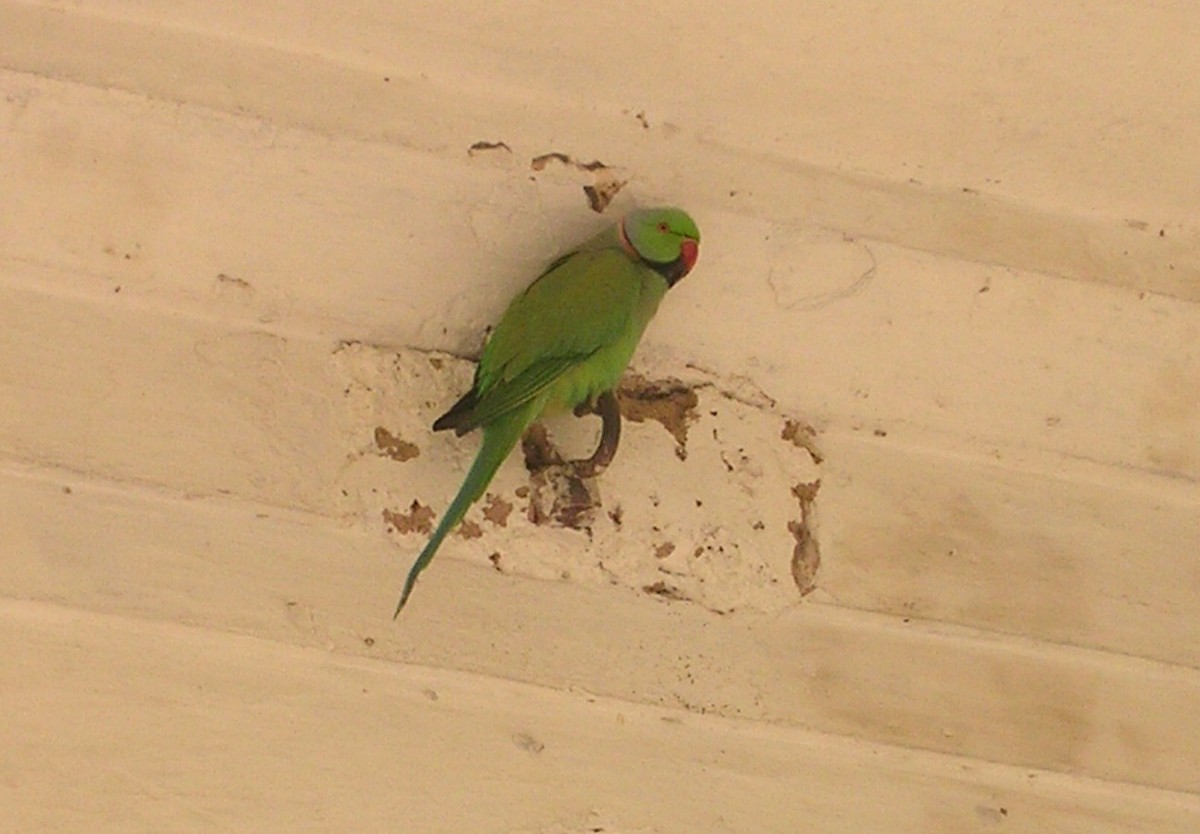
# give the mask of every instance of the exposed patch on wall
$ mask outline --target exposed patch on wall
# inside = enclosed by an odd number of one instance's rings
[[[589,456],[596,446],[601,422],[592,416],[559,415],[533,427],[522,441],[522,453],[502,465],[484,500],[469,509],[464,522],[443,546],[430,570],[446,559],[467,559],[515,575],[599,585],[619,585],[673,604],[695,604],[720,614],[738,609],[779,610],[795,603],[816,586],[821,561],[815,517],[822,462],[818,433],[805,419],[781,413],[773,399],[744,379],[688,372],[681,378],[653,379],[630,373],[618,392],[624,417],[620,445],[612,464],[598,478],[580,479],[570,460]],[[416,351],[387,351],[354,344],[336,354],[347,376],[346,405],[361,426],[387,426],[387,437],[419,442],[421,452],[400,467],[379,452],[379,442],[349,456],[339,488],[348,517],[377,520],[386,507],[385,526],[395,536],[429,530],[459,487],[481,442],[477,432],[461,437],[430,431],[430,423],[468,386],[475,366],[459,358]],[[408,540],[396,553],[398,584],[412,559]]]
[[[420,451],[416,444],[406,441],[381,426],[377,426],[374,431],[374,439],[376,447],[382,455],[400,462],[405,462],[419,456]]]
[[[486,141],[482,140],[474,143],[468,148],[468,156],[474,156],[480,153],[491,151],[497,151],[501,150],[512,154],[511,148],[504,141]]]
[[[558,152],[551,152],[534,157],[530,163],[530,169],[535,172],[542,172],[553,162],[591,175],[591,182],[583,184],[583,190],[589,206],[594,212],[601,213],[606,209],[616,195],[629,182],[618,174],[618,170],[598,160],[587,162],[581,162],[564,153]]]
[[[506,527],[509,516],[513,509],[513,504],[492,493],[488,493],[485,499],[482,513],[485,518],[497,526]]]
[[[540,525],[551,523],[564,527],[590,533],[600,503],[599,492],[590,482],[577,476],[569,461],[565,460],[553,443],[544,424],[538,423],[531,427],[522,440],[522,449],[526,467],[530,474],[526,515],[532,523]]]
[[[689,597],[677,587],[669,584],[663,580],[659,580],[655,582],[641,587],[645,593],[676,601],[692,601]]]
[[[637,423],[652,420],[662,425],[676,440],[676,455],[681,461],[687,459],[687,439],[689,426],[695,422],[698,399],[694,386],[689,386],[676,379],[650,381],[637,374],[629,373],[624,377],[618,390],[622,414],[625,419]]]
[[[790,565],[792,577],[802,597],[810,593],[816,588],[816,578],[821,562],[819,547],[813,527],[813,509],[820,486],[820,480],[797,484],[791,488],[792,493],[799,503],[800,519],[788,522],[788,529],[795,539],[795,544]]]
[[[381,512],[385,526],[389,532],[404,535],[415,532],[427,535],[432,532],[435,513],[430,507],[422,505],[418,500],[414,499],[407,511],[394,510],[385,508]]]
[[[814,463],[820,465],[825,458],[816,445],[816,430],[811,426],[792,419],[785,419],[781,434],[781,439],[789,441],[795,446],[808,452]]]

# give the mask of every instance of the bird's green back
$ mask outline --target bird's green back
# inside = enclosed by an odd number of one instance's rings
[[[667,289],[664,278],[635,260],[607,231],[598,241],[612,240],[612,245],[586,246],[559,260],[512,301],[486,345],[477,370],[474,391],[477,397],[469,417],[459,425],[464,430],[480,425],[550,390],[565,374],[591,370],[600,374],[595,384],[615,385],[637,342]],[[598,368],[589,367],[588,359],[607,360],[611,351],[620,366],[610,370],[611,361],[601,361]]]
[[[512,301],[485,347],[472,389],[434,423],[435,430],[454,428],[459,435],[482,426],[483,443],[463,483],[410,570],[395,612],[398,616],[419,577],[447,535],[481,495],[525,429],[545,411],[575,407],[615,388],[649,321],[668,288],[689,272],[698,256],[699,232],[693,220],[679,208],[663,208],[632,211],[625,219],[550,265],[537,280]]]

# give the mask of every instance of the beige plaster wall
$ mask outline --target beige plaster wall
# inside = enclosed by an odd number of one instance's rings
[[[1199,12],[1188,3],[754,4],[345,3],[4,2],[0,7],[0,609],[8,660],[0,668],[0,823],[8,830],[798,831],[1194,831],[1200,823],[1200,221]],[[700,266],[670,294],[635,360],[624,441],[587,529],[530,522],[530,477],[515,457],[435,562],[399,624],[388,618],[404,572],[468,466],[476,441],[432,435],[427,426],[465,386],[485,328],[549,257],[637,203],[685,204],[704,230]],[[549,426],[564,448],[586,450],[595,427],[567,420]],[[602,217],[589,209],[583,187],[620,188]]]

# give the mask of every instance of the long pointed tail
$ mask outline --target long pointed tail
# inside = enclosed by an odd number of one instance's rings
[[[408,600],[419,574],[427,567],[444,539],[461,520],[471,505],[481,497],[497,471],[533,418],[524,408],[516,412],[502,417],[484,428],[482,445],[459,491],[447,509],[428,542],[415,561],[408,574],[394,616],[398,616]]]

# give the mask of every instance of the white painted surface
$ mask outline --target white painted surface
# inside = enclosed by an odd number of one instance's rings
[[[959,11],[928,3],[639,8],[516,4],[271,4],[127,2],[8,2],[0,15],[0,623],[10,655],[0,672],[0,821],[6,830],[193,830],[776,831],[1195,831],[1200,824],[1200,337],[1198,12],[1188,4],[980,3]],[[667,299],[634,364],[643,375],[697,386],[685,461],[661,425],[627,423],[621,455],[599,483],[604,508],[590,534],[529,523],[520,463],[508,463],[491,491],[514,508],[501,525],[473,510],[480,537],[449,539],[398,625],[387,618],[421,534],[386,534],[382,512],[445,506],[475,447],[427,430],[468,379],[483,329],[547,258],[637,201],[685,204],[703,228],[701,265]],[[796,485],[816,480],[817,589],[802,599],[791,577]],[[588,212],[581,190],[595,174],[535,157],[554,152],[605,163],[627,184],[603,219]],[[788,419],[814,426],[819,459],[780,436]],[[403,463],[380,452],[377,427],[415,445],[420,455]],[[591,425],[552,427],[569,449],[587,447]],[[508,148],[467,153],[480,140]]]

